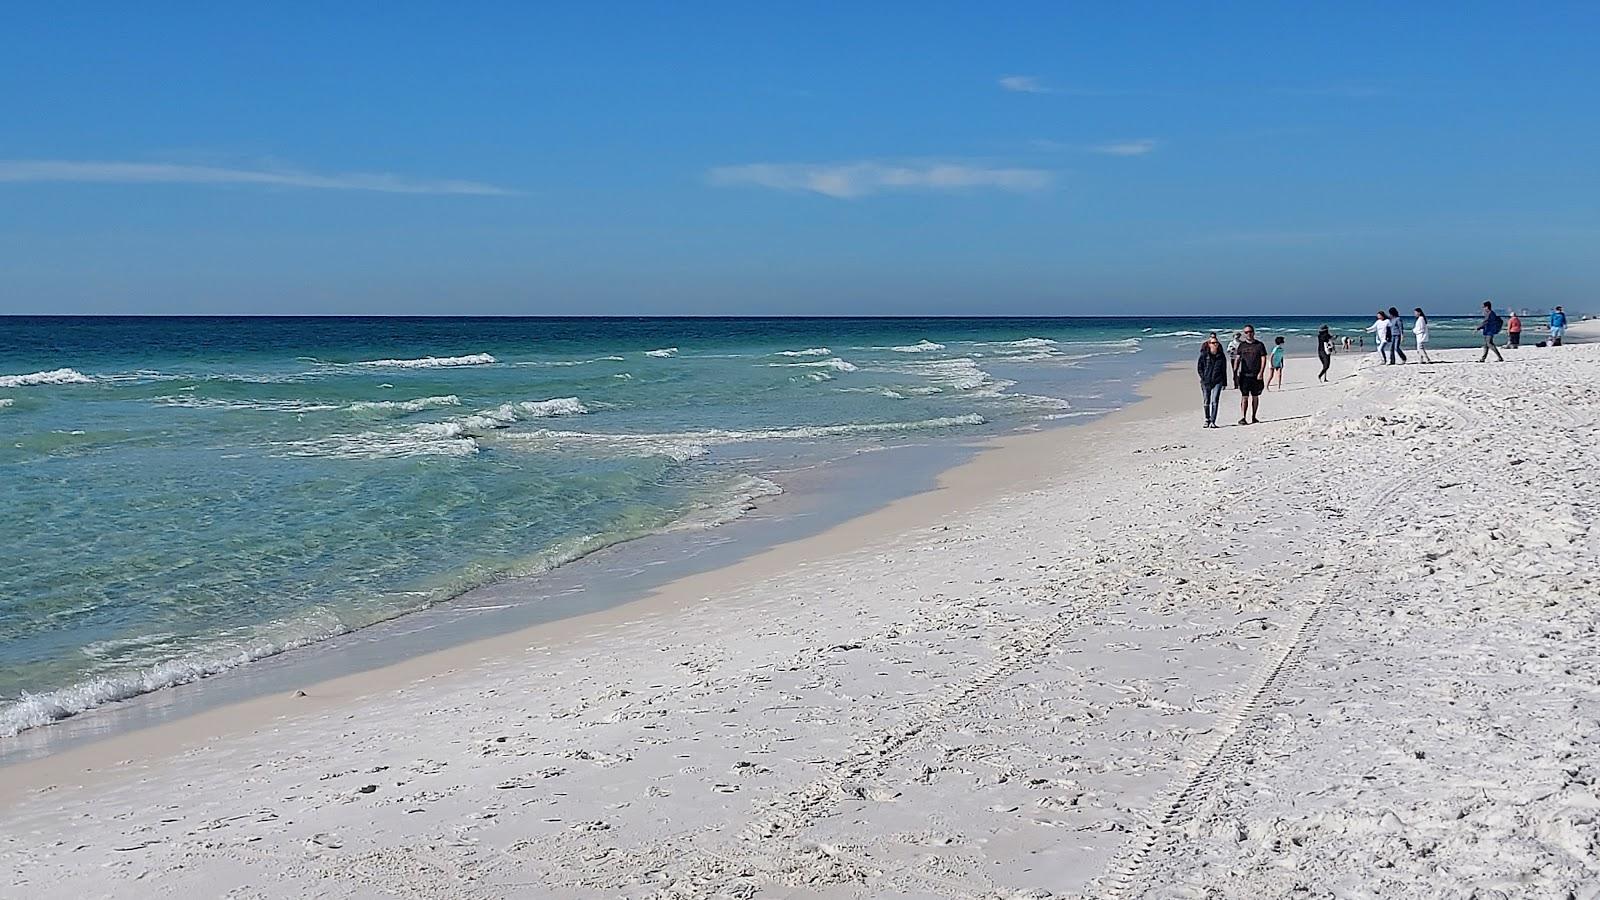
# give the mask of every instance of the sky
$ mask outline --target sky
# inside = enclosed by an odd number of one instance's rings
[[[1516,306],[1600,309],[1600,4],[1350,3],[551,3],[12,4],[0,48],[0,313],[702,315],[1028,315],[1358,313],[1393,305],[1469,313],[1487,296]]]

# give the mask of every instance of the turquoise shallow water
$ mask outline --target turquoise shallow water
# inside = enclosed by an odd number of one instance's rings
[[[421,608],[497,578],[543,571],[602,546],[663,529],[705,527],[734,519],[750,500],[778,490],[766,475],[778,460],[844,453],[895,442],[957,439],[1092,415],[1124,402],[1138,376],[1191,352],[1200,332],[1234,323],[1199,319],[958,320],[270,319],[0,318],[0,513],[8,530],[0,590],[0,736],[134,695],[190,680]],[[1305,353],[1319,319],[1271,319],[1256,324]],[[1470,322],[1435,322],[1442,345],[1468,341]],[[1336,330],[1355,334],[1367,320],[1336,319]]]

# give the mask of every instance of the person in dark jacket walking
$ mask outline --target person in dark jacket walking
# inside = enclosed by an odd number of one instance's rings
[[[1204,427],[1215,428],[1222,393],[1227,385],[1230,367],[1228,356],[1214,331],[1201,346],[1197,363],[1197,371],[1202,389],[1205,422]]]
[[[1483,353],[1479,362],[1486,362],[1490,351],[1493,351],[1498,361],[1505,361],[1494,339],[1502,329],[1502,319],[1494,310],[1490,301],[1483,301],[1483,318],[1479,326],[1475,329],[1483,335]]]
[[[1321,370],[1318,375],[1319,381],[1327,381],[1327,376],[1331,363],[1331,359],[1334,348],[1334,340],[1328,325],[1323,324],[1316,335],[1318,357],[1321,364]]]

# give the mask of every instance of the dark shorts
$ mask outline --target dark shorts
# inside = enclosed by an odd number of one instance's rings
[[[1263,390],[1263,379],[1258,376],[1249,376],[1241,375],[1236,378],[1236,387],[1243,394],[1247,396],[1259,396]]]

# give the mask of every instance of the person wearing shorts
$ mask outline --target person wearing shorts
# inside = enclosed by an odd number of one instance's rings
[[[1242,334],[1243,338],[1235,355],[1234,362],[1235,384],[1241,394],[1241,417],[1237,425],[1259,424],[1258,413],[1259,401],[1264,385],[1264,378],[1268,352],[1264,343],[1256,339],[1254,325],[1246,325]]]

